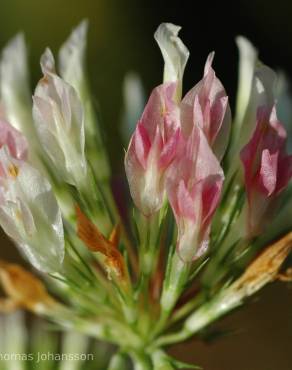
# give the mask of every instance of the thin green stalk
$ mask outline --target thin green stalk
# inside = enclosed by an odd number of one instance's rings
[[[171,326],[184,318],[193,311],[204,302],[205,298],[205,294],[201,293],[194,298],[190,300],[184,305],[174,312],[174,313],[170,319],[169,322],[166,327],[167,328]]]
[[[89,264],[85,260],[79,252],[77,248],[75,246],[70,236],[69,237],[69,233],[67,233],[66,236],[67,242],[69,243],[70,247],[74,253],[75,255],[80,261],[86,270],[89,274],[89,275],[95,279],[96,279],[96,275],[93,272]]]
[[[166,353],[161,350],[156,350],[152,353],[153,369],[156,370],[174,370],[178,368],[174,366],[173,365],[171,362],[171,359]]]
[[[132,352],[131,355],[134,367],[134,370],[153,370],[153,367],[150,358],[145,353],[141,352]]]
[[[159,253],[159,249],[158,246],[161,234],[161,229],[162,227],[159,221],[160,214],[158,213],[148,218],[142,216],[142,221],[140,225],[140,238],[141,242],[140,251],[140,281],[138,287],[140,294],[143,294],[144,301],[147,303],[149,300],[148,294],[149,292],[149,283],[156,266]]]
[[[108,368],[108,370],[127,370],[127,360],[125,354],[119,352],[112,356]]]
[[[184,341],[189,338],[196,334],[205,327],[228,312],[232,310],[242,304],[242,295],[236,294],[230,289],[226,289],[216,295],[212,300],[205,303],[188,318],[185,322],[182,329],[178,332],[166,335],[161,337],[155,342],[155,346],[159,347],[168,345],[179,342]]]
[[[160,318],[153,332],[152,338],[156,336],[163,330],[176,303],[184,289],[189,277],[190,268],[190,264],[186,264],[179,258],[178,254],[174,251],[168,263],[160,304],[161,308],[161,313]]]

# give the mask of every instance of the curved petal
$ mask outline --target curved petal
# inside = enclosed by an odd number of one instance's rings
[[[84,20],[74,29],[69,37],[61,47],[59,53],[59,62],[60,74],[64,80],[72,85],[76,90],[81,92],[85,77],[85,65],[85,54],[87,41],[88,21]]]
[[[76,186],[81,186],[87,174],[87,165],[85,157],[85,141],[83,108],[80,100],[74,88],[55,74],[55,64],[53,56],[49,49],[47,49],[41,58],[41,64],[44,76],[37,85],[33,99],[33,114],[36,130],[45,151],[54,165],[60,177],[64,178],[65,181]],[[63,162],[59,159],[63,157]]]
[[[177,97],[179,101],[182,91],[182,83],[183,75],[186,64],[189,57],[189,51],[178,36],[181,27],[175,25],[170,23],[162,23],[155,32],[154,37],[158,44],[164,59],[164,75],[163,82],[174,82],[178,81],[177,92]]]

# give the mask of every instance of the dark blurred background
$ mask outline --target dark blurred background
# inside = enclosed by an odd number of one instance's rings
[[[0,0],[0,48],[18,31],[24,31],[29,47],[32,87],[40,77],[39,58],[45,47],[50,46],[55,53],[74,27],[85,17],[90,20],[88,63],[91,86],[100,104],[104,125],[110,133],[108,146],[115,149],[110,151],[113,169],[116,174],[122,174],[122,148],[119,125],[122,108],[122,81],[127,71],[135,71],[141,76],[147,95],[153,87],[161,82],[163,63],[159,50],[153,39],[153,33],[161,21],[172,22],[182,26],[181,37],[190,50],[191,56],[186,70],[184,88],[189,89],[201,78],[204,64],[207,54],[214,49],[216,53],[214,66],[218,76],[223,81],[233,106],[235,99],[238,57],[234,39],[237,34],[246,35],[259,49],[261,59],[271,67],[282,69],[292,78],[292,1],[236,0],[228,2],[218,1],[195,1],[115,0],[52,0],[48,1],[32,0]],[[258,298],[254,300],[246,307],[218,323],[218,327],[236,332],[212,342],[202,342],[196,341],[180,346],[174,350],[179,358],[196,362],[208,370],[292,370],[291,354],[292,342],[292,290],[284,284],[274,284],[265,289]],[[3,238],[1,242],[0,257],[13,260],[17,258],[16,249]]]

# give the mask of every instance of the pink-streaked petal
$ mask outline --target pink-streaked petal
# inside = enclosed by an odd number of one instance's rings
[[[202,223],[205,225],[209,225],[211,219],[219,203],[222,188],[223,184],[223,180],[222,176],[218,175],[213,175],[209,177],[204,181],[202,193],[202,202],[203,206],[202,219]]]
[[[180,139],[180,135],[181,135],[180,129],[177,129],[173,135],[170,138],[164,145],[160,155],[159,162],[159,167],[163,169],[164,169],[171,163],[174,158],[177,151],[178,145]]]
[[[278,159],[279,152],[278,154],[278,152],[271,154],[268,149],[264,149],[262,153],[261,164],[259,174],[259,181],[261,188],[262,191],[269,197],[275,190],[277,182]]]
[[[227,96],[223,96],[222,98],[216,100],[212,107],[210,105],[210,120],[211,122],[215,122],[218,124],[214,125],[210,125],[209,132],[209,142],[213,145],[219,133],[222,128],[222,126],[226,112],[228,105],[228,98]]]
[[[196,169],[196,176],[198,180],[204,179],[212,175],[218,175],[224,178],[223,171],[218,160],[211,149],[207,140],[201,129],[195,128],[193,132],[197,137],[197,134],[199,138],[198,143],[198,149],[196,163],[197,168]],[[196,150],[196,148],[193,149]]]
[[[208,104],[208,108],[206,109],[206,107],[202,107],[202,106],[199,101],[199,96],[197,95],[194,100],[192,120],[192,127],[195,125],[199,126],[203,131],[204,129],[204,127],[210,127],[210,104]],[[205,119],[207,118],[207,122],[205,122]],[[207,112],[208,113],[208,117],[205,116],[207,116]],[[208,109],[208,112],[205,111]]]
[[[159,188],[159,174],[156,172],[152,174],[152,189],[147,189],[146,182],[146,177],[147,175],[144,170],[138,162],[136,156],[127,154],[125,160],[125,167],[127,178],[129,184],[131,196],[135,204],[142,213],[144,215],[148,217],[154,213],[160,208],[162,204],[163,190]]]
[[[266,114],[263,109],[259,109],[257,115],[257,125],[252,136],[250,140],[242,149],[240,153],[240,158],[243,164],[244,168],[245,176],[245,181],[248,188],[252,182],[252,178],[256,172],[257,166],[254,162],[257,160],[256,155],[260,142],[262,133],[264,128],[263,126],[264,118]]]
[[[209,143],[212,143],[212,137],[214,128],[211,125],[212,120],[211,109],[211,104],[209,99],[207,99],[204,107],[203,116],[203,125],[200,127],[203,129]],[[214,129],[217,131],[217,128]]]
[[[136,130],[134,134],[134,139],[135,153],[139,162],[144,169],[146,169],[147,163],[147,159],[151,144],[149,137],[146,130],[142,124],[138,123]]]
[[[204,77],[202,81],[203,83],[202,88],[199,95],[200,103],[204,106],[206,103],[207,99],[209,99],[210,103],[213,104],[220,93],[221,92],[219,87],[217,83],[215,72],[211,66],[208,72]]]
[[[22,134],[22,133],[15,129],[15,128],[5,121],[0,119],[0,147],[4,146],[5,145],[7,146],[11,155],[12,156],[17,159],[26,160],[28,155],[28,145],[27,141],[23,135]]]
[[[194,125],[190,136],[186,140],[182,135],[178,148],[177,154],[167,173],[166,181],[167,195],[174,213],[178,228],[178,254],[184,262],[189,262],[198,257],[205,252],[208,245],[208,233],[213,215],[218,205],[220,197],[224,176],[218,160],[212,151],[202,129],[198,126]]]
[[[176,88],[177,83],[166,83],[159,86],[154,89],[151,94],[147,104],[140,120],[141,124],[143,125],[147,132],[151,143],[154,139],[156,131],[156,126],[163,126],[165,116],[171,114],[173,109],[177,109],[173,99],[175,94]]]
[[[220,80],[216,77],[215,72],[212,67],[212,64],[214,53],[211,53],[208,57],[205,67],[204,75],[203,79],[190,90],[183,99],[180,105],[182,124],[182,129],[185,136],[189,136],[194,125],[201,127],[208,140],[209,144],[213,147],[216,147],[216,154],[219,159],[221,159],[228,144],[231,119],[230,109],[228,103],[228,98],[224,88]],[[219,134],[222,130],[224,132],[224,136]],[[215,142],[218,136],[219,142]]]
[[[176,154],[180,139],[180,124],[179,109],[174,99],[176,91],[177,82],[172,83],[166,83],[157,87],[153,90],[132,138],[126,154],[125,163],[126,173],[130,188],[131,194],[136,205],[144,215],[150,215],[159,210],[162,205],[165,190],[164,188],[165,176],[167,169],[171,164]]]
[[[241,152],[241,158],[244,168],[245,187],[247,192],[248,200],[247,222],[249,236],[254,236],[260,233],[267,220],[269,211],[274,208],[276,197],[287,185],[292,175],[292,157],[286,154],[286,132],[284,127],[277,118],[276,110],[275,106],[264,106],[258,108],[257,115],[257,125],[252,137]]]
[[[184,182],[180,181],[178,185],[177,192],[177,212],[179,216],[184,218],[188,218],[194,221],[196,220],[197,213],[200,212],[201,206],[199,202],[200,197],[197,197],[197,204],[195,204],[194,199],[186,187]],[[198,184],[197,189],[197,191],[201,192],[201,188],[200,184]]]

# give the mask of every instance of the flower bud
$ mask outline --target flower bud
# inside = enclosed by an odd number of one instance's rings
[[[87,36],[88,24],[87,20],[83,20],[72,32],[68,38],[61,47],[59,53],[59,65],[61,77],[75,89],[82,103],[84,111],[84,126],[86,142],[86,152],[87,158],[95,172],[96,175],[99,181],[107,180],[108,181],[110,177],[110,167],[105,145],[100,131],[99,124],[95,110],[88,80],[85,62],[86,56]]]
[[[1,102],[3,105],[5,116],[13,126],[28,136],[33,135],[33,130],[31,112],[31,95],[29,85],[26,45],[23,34],[17,34],[6,46],[3,50],[0,62],[0,90]]]
[[[25,162],[12,158],[6,147],[0,148],[0,224],[5,232],[12,238],[17,245],[19,249],[28,259],[33,266],[43,272],[51,272],[58,271],[61,267],[64,256],[64,243],[63,226],[60,211],[50,185],[48,181],[35,169]]]
[[[85,73],[85,62],[86,40],[88,26],[88,22],[84,19],[72,32],[68,39],[65,42],[60,49],[59,54],[59,62],[60,74],[65,81],[73,86],[75,90],[79,93],[81,99],[83,95],[83,89],[87,88],[86,84],[87,84]]]
[[[275,106],[271,109],[262,106],[258,111],[257,118],[257,125],[252,137],[248,144],[243,148],[240,155],[244,168],[245,183],[248,199],[248,206],[247,221],[248,223],[247,232],[249,236],[254,236],[260,233],[263,226],[269,217],[275,205],[275,200],[278,195],[287,185],[292,176],[292,156],[286,154],[285,146],[286,144],[286,131],[282,124],[278,121]]]
[[[125,158],[125,167],[132,197],[136,205],[145,216],[149,216],[158,211],[161,207],[163,203],[164,189],[164,176],[167,168],[174,158],[180,134],[179,111],[174,101],[174,97],[177,84],[175,82],[161,85],[154,89],[151,95],[140,120],[132,137]]]
[[[45,151],[55,167],[59,176],[67,182],[78,187],[85,182],[87,171],[87,166],[84,151],[85,140],[84,135],[83,109],[80,101],[73,87],[68,84],[55,74],[55,63],[51,51],[47,49],[41,59],[41,65],[44,76],[37,85],[33,99],[33,114],[35,125],[37,131],[44,150]]]
[[[251,43],[241,35],[236,40],[239,51],[239,82],[236,106],[236,112],[232,132],[232,138],[228,158],[232,171],[237,170],[238,164],[238,155],[241,148],[247,144],[251,137],[255,128],[257,119],[257,112],[260,106],[267,106],[271,107],[274,103],[275,99],[276,75],[274,71],[259,61],[257,51]]]
[[[231,121],[231,113],[226,92],[220,80],[216,77],[215,72],[212,67],[212,62],[214,57],[214,53],[210,53],[205,64],[204,75],[203,79],[200,81],[186,94],[181,103],[182,121],[182,129],[185,136],[190,135],[193,126],[198,125],[203,131],[207,139],[209,144],[218,158],[222,158],[226,149],[229,140],[229,136]]]
[[[219,201],[224,175],[219,163],[212,151],[203,132],[200,127],[194,126],[191,134],[188,139],[181,138],[179,151],[175,159],[171,165],[167,173],[166,185],[168,197],[175,216],[178,228],[178,252],[181,258],[185,262],[189,262],[201,256],[206,250],[208,246],[210,225],[214,213]]]

